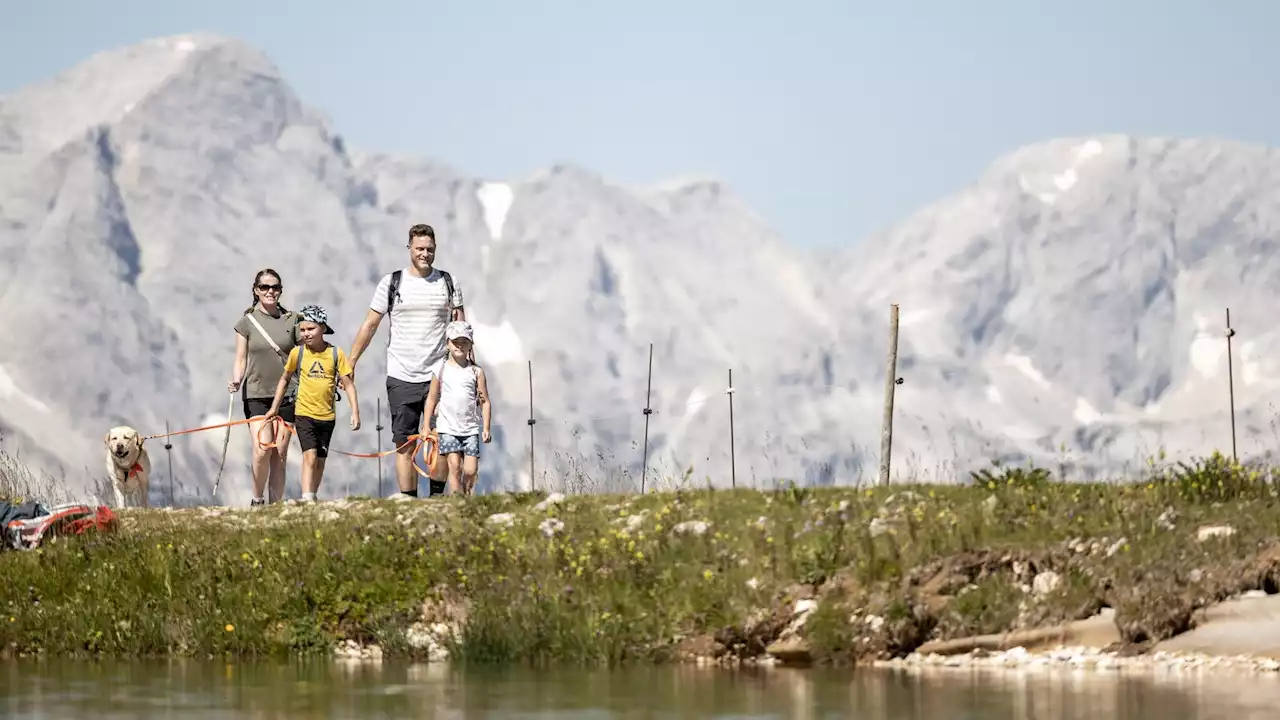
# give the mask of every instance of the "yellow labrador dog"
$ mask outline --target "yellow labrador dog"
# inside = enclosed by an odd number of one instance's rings
[[[143,441],[137,430],[128,426],[117,426],[110,429],[104,438],[106,453],[106,466],[112,482],[117,507],[149,507],[149,477],[151,466],[148,454],[143,445]]]

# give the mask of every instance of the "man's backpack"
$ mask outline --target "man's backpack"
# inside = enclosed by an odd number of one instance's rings
[[[338,352],[337,345],[330,345],[335,375],[334,394],[335,402],[341,401],[342,397],[339,388],[338,380],[340,373]],[[303,360],[304,346],[300,344],[297,346],[298,352],[298,361],[294,371],[294,375],[300,388],[301,372],[301,365]]]
[[[387,307],[386,315],[390,323],[391,311],[396,301],[400,297],[399,292],[399,287],[403,270],[396,270],[391,275],[388,288]],[[447,293],[446,305],[452,309],[452,300],[454,293],[454,285],[451,275],[446,271],[437,269],[440,273],[446,285]]]

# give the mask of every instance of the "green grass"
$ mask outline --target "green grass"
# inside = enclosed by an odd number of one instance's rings
[[[813,597],[819,604],[801,631],[818,661],[838,663],[905,654],[924,642],[1086,617],[1110,605],[1125,640],[1140,646],[1185,630],[1194,609],[1242,590],[1275,586],[1280,574],[1280,510],[1275,477],[1269,470],[1236,466],[1218,454],[1193,464],[1153,468],[1132,484],[1058,483],[1045,470],[996,468],[973,475],[970,485],[758,490],[691,490],[635,496],[572,496],[539,512],[540,494],[508,494],[399,503],[369,500],[245,510],[122,510],[118,532],[56,541],[35,552],[0,553],[0,653],[70,656],[274,656],[330,653],[341,639],[380,645],[385,655],[418,656],[408,633],[414,623],[445,623],[456,631],[446,642],[454,661],[604,664],[677,661],[694,640],[716,653],[756,656],[781,632],[798,597]],[[1045,570],[1060,574],[1059,587],[1042,597],[1024,590]],[[1218,522],[1234,526],[1232,536],[1199,542],[1196,528]],[[490,520],[498,513],[511,513],[510,526]]]

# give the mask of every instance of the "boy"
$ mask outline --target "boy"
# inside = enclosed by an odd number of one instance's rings
[[[302,452],[302,502],[316,503],[316,494],[323,475],[330,441],[336,424],[336,389],[338,385],[347,392],[351,409],[350,428],[353,432],[360,428],[358,400],[351,367],[344,352],[323,339],[323,335],[334,334],[327,321],[327,313],[318,305],[306,305],[299,312],[298,332],[301,343],[291,349],[271,406],[263,421],[270,422],[277,414],[290,377],[297,373],[299,378],[295,403],[295,430]]]
[[[448,353],[438,374],[438,381],[432,383],[427,395],[422,434],[427,435],[429,418],[436,417],[435,429],[439,437],[439,455],[446,459],[448,471],[447,493],[471,494],[477,478],[481,442],[490,443],[491,409],[484,371],[470,360],[473,343],[472,325],[462,319],[448,324],[446,331]],[[458,480],[461,471],[461,488]]]

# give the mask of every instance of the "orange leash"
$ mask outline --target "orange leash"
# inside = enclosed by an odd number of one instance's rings
[[[143,437],[142,440],[147,440],[163,438],[209,430],[245,424],[253,421],[253,418],[221,423],[167,433],[162,433]]]
[[[401,445],[379,453],[355,453],[333,450],[329,452],[360,459],[374,459],[396,453],[413,443],[420,445],[422,450],[415,449],[414,454],[421,454],[429,469],[434,467],[438,461],[439,441],[437,431],[433,430],[424,437],[420,434],[413,434]],[[262,449],[278,448],[281,442],[288,442],[287,437],[277,432],[275,441],[270,443],[263,442],[261,434],[268,427],[283,426],[284,431],[292,434],[294,430],[292,425],[277,415],[269,422],[262,423],[255,434],[255,443]],[[261,420],[262,416],[255,416],[250,418],[149,436],[145,436],[143,440],[157,439],[246,424]],[[418,464],[414,462],[413,467],[419,475],[430,480],[430,475],[422,470]]]

